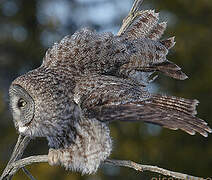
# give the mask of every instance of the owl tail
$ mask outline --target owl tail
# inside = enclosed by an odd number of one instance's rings
[[[124,28],[121,34],[118,35],[124,35],[128,37],[130,39],[145,38],[149,38],[153,40],[157,40],[160,39],[166,29],[168,23],[164,22],[159,23],[159,13],[155,13],[155,11],[153,10],[146,10],[144,11],[137,11],[134,15],[131,21],[133,21],[131,23],[124,27]]]
[[[160,39],[167,27],[167,23],[163,22],[159,23],[159,13],[157,13],[153,10],[146,10],[144,11],[137,11],[134,16],[132,23],[125,27],[124,31],[119,35],[126,37],[131,41],[139,42],[138,38],[148,39],[144,42],[140,42],[141,44],[144,43],[150,48],[145,52],[141,53],[139,59],[135,60],[131,60],[130,63],[124,65],[120,68],[121,74],[128,76],[133,70],[137,72],[150,72],[149,77],[153,72],[158,71],[170,77],[181,80],[188,78],[185,73],[182,72],[180,67],[170,61],[166,60],[166,56],[168,52],[168,50],[172,48],[175,44],[174,37],[169,38],[164,40],[160,40]],[[144,83],[147,79],[143,79]],[[139,45],[134,45],[139,47]],[[139,56],[137,53],[136,56]]]
[[[147,10],[143,11],[138,11],[135,13],[131,23],[126,26],[125,27],[119,36],[127,36],[128,38],[129,39],[134,40],[140,38],[148,38],[156,41],[160,39],[164,33],[167,27],[167,22],[163,22],[159,23],[159,13],[155,13],[155,11],[153,10]],[[173,41],[169,41],[169,45],[167,44],[168,42],[166,42],[166,47],[169,49],[174,46],[175,42]]]
[[[208,136],[208,133],[212,133],[212,130],[207,124],[204,120],[195,117],[196,113],[196,107],[199,101],[170,96],[158,95],[154,95],[150,100],[134,102],[124,104],[116,105],[105,105],[101,107],[93,108],[92,113],[95,117],[101,121],[112,121],[116,120],[123,121],[142,121],[158,125],[174,130],[180,129],[186,132],[191,135],[193,135],[197,132],[206,137]]]
[[[158,71],[170,77],[181,80],[184,80],[188,78],[188,76],[183,72],[182,71],[180,67],[172,62],[171,62],[167,60],[161,63],[152,64],[152,67],[144,67],[140,69],[145,71],[145,69],[152,71],[151,70],[154,72],[154,71]]]

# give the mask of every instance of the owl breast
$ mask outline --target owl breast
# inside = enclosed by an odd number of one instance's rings
[[[90,174],[95,173],[102,162],[110,155],[112,148],[112,141],[110,137],[110,133],[109,129],[106,124],[93,119],[85,120],[87,119],[83,119],[79,122],[74,125],[75,132],[74,137],[71,131],[64,135],[60,137],[64,139],[60,139],[51,137],[46,137],[49,141],[49,147],[53,147],[51,157],[52,163],[50,159],[50,165],[60,165],[64,166],[68,170],[77,171],[83,174]],[[59,146],[60,142],[63,142],[60,144],[64,146]],[[74,140],[70,142],[70,139]],[[55,156],[54,154],[55,151]]]

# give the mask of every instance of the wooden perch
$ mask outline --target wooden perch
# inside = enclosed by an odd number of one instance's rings
[[[156,166],[146,165],[139,164],[132,161],[125,160],[121,160],[107,159],[104,163],[108,165],[110,165],[122,167],[128,167],[141,172],[146,171],[155,172],[161,174],[165,176],[170,176],[178,179],[187,180],[203,180],[203,178],[191,176],[186,174],[170,171]],[[4,176],[1,177],[1,180],[5,179],[9,177],[12,177],[19,169],[24,167],[33,163],[37,163],[48,162],[48,155],[39,155],[37,156],[33,156],[22,159],[19,160],[12,163],[6,168],[4,172]]]

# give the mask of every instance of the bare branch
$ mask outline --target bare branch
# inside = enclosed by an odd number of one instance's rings
[[[26,136],[20,135],[19,135],[18,139],[12,154],[10,159],[8,163],[9,164],[15,161],[20,159],[22,156],[24,151],[29,143],[31,139],[31,138]]]
[[[175,172],[161,168],[156,166],[146,165],[139,164],[132,161],[125,160],[121,160],[107,159],[104,163],[108,165],[118,166],[121,167],[128,167],[140,172],[147,171],[153,172],[161,174],[165,176],[169,176],[175,178],[184,180],[188,180],[192,179],[193,180],[204,180],[204,178],[196,177],[189,175],[181,173]],[[22,159],[12,163],[12,165],[11,163],[7,169],[7,172],[5,172],[5,175],[9,176],[13,176],[19,169],[31,164],[34,163],[48,162],[48,155],[41,155],[37,156],[33,156]]]
[[[31,139],[31,138],[26,136],[20,135],[19,136],[17,142],[14,148],[13,152],[9,161],[0,178],[0,180],[8,180],[12,179],[12,176],[9,176],[7,172],[8,172],[8,169],[10,169],[10,165],[14,162],[20,159],[21,159],[22,156],[24,151],[29,143]]]
[[[161,174],[165,176],[169,176],[175,178],[185,180],[204,180],[204,178],[196,177],[189,175],[172,171],[168,170],[155,166],[149,165],[145,165],[139,164],[129,160],[119,160],[107,159],[105,162],[105,164],[116,166],[127,167],[131,168],[135,170],[143,172],[144,171],[148,171],[157,173]]]
[[[2,180],[6,178],[7,177],[13,176],[19,169],[24,167],[33,163],[48,162],[48,156],[46,155],[41,155],[37,156],[32,156],[16,161],[10,164],[7,169],[5,169],[4,177],[3,175],[0,180]]]

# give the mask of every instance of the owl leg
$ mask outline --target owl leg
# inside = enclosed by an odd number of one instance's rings
[[[79,122],[81,124],[76,124],[75,127],[76,133],[75,137],[71,143],[68,140],[66,136],[64,136],[64,139],[60,139],[64,144],[58,148],[53,146],[49,149],[48,158],[48,163],[53,166],[58,165],[64,166],[66,170],[70,170],[80,172],[83,174],[90,174],[95,173],[102,162],[110,155],[112,148],[112,142],[110,137],[110,133],[109,129],[106,124],[99,121],[95,119],[91,119],[87,120],[85,119]],[[49,140],[54,141],[53,139],[49,138]],[[52,142],[49,144],[53,144]]]
[[[90,174],[95,173],[103,160],[107,158],[107,156],[102,156],[102,155],[104,152],[97,149],[90,153],[89,154],[78,150],[74,147],[69,147],[71,148],[61,149],[50,149],[48,155],[48,161],[49,165],[54,166],[59,165],[63,166],[67,170],[75,171],[80,172],[83,174]],[[76,151],[73,151],[73,149],[76,149]]]
[[[48,157],[48,161],[49,165],[53,166],[58,165],[60,165],[60,161],[61,151],[59,150],[54,149],[50,148],[49,150]]]
[[[70,149],[72,149],[70,146],[70,148],[62,149],[63,148],[57,149],[50,148],[49,150],[48,157],[48,161],[49,165],[54,166],[60,165],[65,167],[67,169],[71,169],[76,170],[78,169],[73,167],[77,166],[74,164],[77,162],[74,162],[75,160],[74,156],[77,155]]]
[[[76,154],[79,158],[79,155],[75,153],[71,150],[73,148],[69,147],[71,148],[61,149],[63,148],[57,149],[50,148],[49,150],[48,157],[48,161],[49,165],[54,166],[59,165],[63,166],[67,169],[68,169],[73,166],[75,166],[75,161],[74,163]]]

